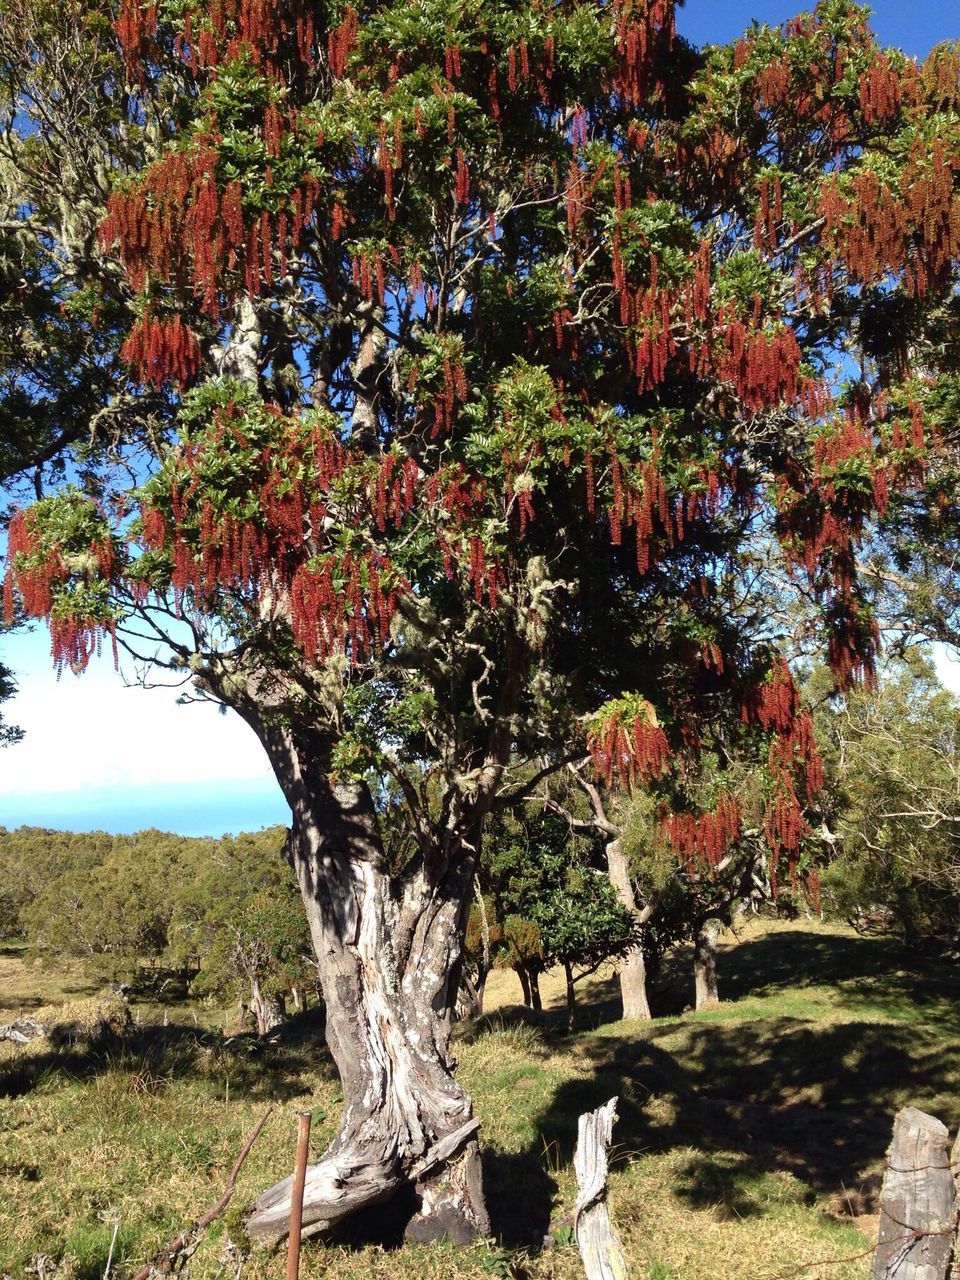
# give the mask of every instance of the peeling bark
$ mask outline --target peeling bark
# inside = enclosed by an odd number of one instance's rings
[[[578,1139],[573,1160],[578,1188],[574,1214],[574,1233],[581,1255],[587,1280],[627,1280],[628,1272],[619,1238],[611,1222],[606,1201],[608,1157],[616,1115],[617,1096],[595,1111],[582,1114],[578,1122]]]
[[[344,1101],[339,1130],[320,1160],[306,1171],[302,1235],[321,1233],[359,1209],[387,1200],[405,1184],[413,1183],[422,1207],[409,1229],[417,1239],[442,1234],[461,1241],[488,1232],[471,1099],[452,1076],[456,1063],[449,1050],[451,1020],[459,982],[463,919],[474,873],[469,849],[458,849],[456,857],[437,858],[438,873],[432,874],[424,859],[398,882],[384,865],[373,801],[362,784],[330,787],[325,783],[296,808],[286,850],[301,887],[326,1002],[326,1038],[341,1077]],[[288,1177],[264,1192],[254,1204],[247,1225],[248,1235],[262,1243],[278,1239],[288,1227],[292,1179]]]

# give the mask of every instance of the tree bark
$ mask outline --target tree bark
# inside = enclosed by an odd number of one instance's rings
[[[574,1156],[574,1165],[578,1188],[574,1214],[574,1233],[581,1255],[587,1280],[627,1280],[628,1272],[619,1238],[610,1220],[606,1199],[609,1150],[616,1116],[617,1097],[613,1097],[606,1104],[595,1111],[581,1114],[578,1121],[578,1138]]]
[[[576,1024],[576,1001],[574,980],[572,967],[570,963],[564,962],[567,1019],[567,1030],[574,1031]]]
[[[475,987],[475,1016],[482,1016],[485,987],[492,963],[490,926],[479,878],[475,874],[473,885],[475,900],[477,904],[481,927],[481,940],[482,952],[478,967],[477,981]]]
[[[947,1128],[938,1120],[912,1106],[897,1113],[880,1199],[878,1241],[870,1272],[871,1280],[946,1280],[957,1226],[955,1188],[950,1166]]]
[[[482,1190],[476,1128],[470,1098],[453,1077],[455,1061],[449,1052],[450,1026],[459,983],[463,922],[473,874],[472,851],[464,847],[436,854],[434,871],[423,857],[398,881],[385,866],[372,799],[363,784],[331,786],[321,779],[306,801],[294,793],[294,819],[286,849],[300,884],[325,997],[327,1042],[340,1074],[344,1101],[338,1132],[318,1162],[307,1170],[303,1214],[303,1236],[325,1231],[356,1210],[387,1200],[403,1185],[413,1183],[422,1209],[407,1229],[412,1239],[443,1236],[462,1242],[490,1230]],[[288,1177],[262,1193],[246,1222],[249,1236],[264,1243],[280,1238],[288,1227],[292,1179]]]
[[[521,985],[524,1007],[532,1007],[532,997],[529,979],[525,966],[521,963],[518,963],[513,966]]]
[[[699,1010],[716,1006],[719,1002],[716,968],[716,942],[720,927],[720,921],[713,916],[702,923],[695,939],[694,952],[695,1008]]]
[[[530,991],[531,998],[530,1003],[533,1010],[538,1012],[542,1010],[542,999],[539,984],[540,970],[535,966],[527,966],[527,975]]]
[[[646,963],[642,946],[638,945],[629,950],[617,964],[623,1009],[623,1019],[650,1021],[652,1016],[648,999]],[[645,925],[649,917],[648,913],[638,909],[629,872],[629,864],[618,837],[606,843],[606,854],[609,879],[622,903],[639,927]]]
[[[257,1034],[261,1036],[267,1035],[277,1027],[284,1020],[284,1011],[281,999],[264,994],[257,976],[252,976],[250,980],[251,994],[251,1009],[256,1020]]]

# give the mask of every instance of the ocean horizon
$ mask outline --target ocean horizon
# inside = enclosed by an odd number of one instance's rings
[[[111,834],[130,834],[139,830],[154,828],[185,836],[218,836],[256,830],[277,824],[289,825],[289,808],[272,777],[246,780],[191,783],[173,783],[97,789],[39,792],[21,796],[9,794],[0,796],[0,825],[12,830],[20,826],[44,827],[57,830],[84,831],[102,830]]]

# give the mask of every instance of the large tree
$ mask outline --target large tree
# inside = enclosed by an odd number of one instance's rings
[[[870,362],[864,318],[894,297],[931,314],[953,291],[960,224],[959,55],[944,48],[920,66],[875,46],[862,8],[843,0],[700,56],[674,35],[670,0],[366,3],[229,0],[120,5],[111,32],[99,7],[72,0],[69,29],[91,56],[55,62],[50,0],[1,0],[27,33],[4,52],[13,107],[7,129],[25,159],[23,190],[8,197],[9,222],[29,223],[66,131],[84,129],[99,162],[78,172],[73,203],[99,226],[76,281],[41,270],[41,287],[65,288],[84,324],[126,328],[121,367],[112,355],[82,389],[131,425],[153,450],[121,484],[66,488],[17,513],[10,526],[7,601],[50,620],[55,660],[78,670],[103,641],[167,666],[242,715],[260,737],[292,810],[286,851],[301,886],[327,1002],[327,1037],[344,1082],[340,1131],[307,1178],[304,1223],[313,1232],[413,1181],[426,1215],[444,1212],[448,1234],[486,1228],[474,1119],[448,1044],[466,910],[485,821],[583,751],[588,725],[602,775],[664,786],[668,806],[711,718],[737,716],[770,756],[764,820],[773,853],[794,861],[816,772],[808,723],[776,652],[776,609],[744,626],[736,608],[747,543],[786,568],[790,607],[810,610],[842,683],[872,669],[877,629],[858,572],[858,548],[874,517],[907,494],[919,510],[932,504],[927,459],[956,426],[940,417],[923,362]],[[712,810],[663,814],[664,830],[684,856],[717,862],[741,823],[737,797],[718,784]],[[289,1178],[261,1196],[248,1225],[256,1237],[280,1234],[289,1212]],[[60,70],[81,77],[84,94],[33,94],[32,85]]]

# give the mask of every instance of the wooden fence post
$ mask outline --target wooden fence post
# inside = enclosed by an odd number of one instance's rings
[[[957,1225],[957,1194],[948,1153],[948,1131],[940,1121],[914,1107],[906,1107],[897,1114],[881,1193],[878,1241],[871,1270],[871,1280],[947,1280]]]
[[[578,1124],[578,1139],[574,1157],[574,1165],[578,1186],[578,1192],[574,1213],[574,1232],[588,1280],[628,1280],[627,1266],[618,1237],[610,1221],[606,1200],[606,1183],[608,1167],[608,1151],[616,1118],[617,1097],[612,1097],[608,1103],[591,1113],[581,1114]]]
[[[950,1159],[956,1192],[956,1202],[958,1215],[960,1219],[960,1130],[953,1146]],[[960,1280],[960,1226],[954,1236],[953,1245],[953,1258],[951,1270],[951,1280]]]

